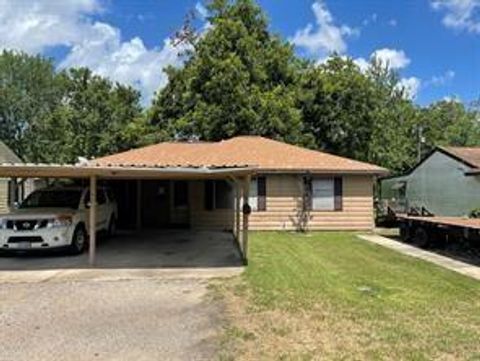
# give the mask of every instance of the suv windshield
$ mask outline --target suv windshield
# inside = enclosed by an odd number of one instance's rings
[[[35,191],[28,196],[25,200],[20,206],[20,208],[38,208],[42,207],[53,208],[59,207],[64,208],[68,208],[77,209],[79,205],[80,199],[83,191],[77,190],[42,190],[40,191]]]

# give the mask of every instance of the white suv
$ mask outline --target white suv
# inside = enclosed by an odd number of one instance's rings
[[[84,251],[88,242],[89,219],[89,189],[82,187],[56,187],[37,190],[31,193],[15,210],[8,214],[0,215],[0,251],[23,251],[66,248],[72,253],[78,254]],[[115,232],[118,210],[116,202],[110,190],[99,186],[97,193],[97,231],[106,231],[110,236]]]

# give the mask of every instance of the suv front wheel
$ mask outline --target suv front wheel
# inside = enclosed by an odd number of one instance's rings
[[[85,249],[87,241],[87,234],[84,227],[82,225],[78,225],[75,230],[72,237],[72,241],[70,246],[70,250],[72,254],[82,254]]]

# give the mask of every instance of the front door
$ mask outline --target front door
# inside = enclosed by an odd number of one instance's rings
[[[190,223],[189,200],[189,185],[188,181],[182,180],[171,181],[171,217],[170,219],[172,227],[176,227],[183,228],[188,227]]]

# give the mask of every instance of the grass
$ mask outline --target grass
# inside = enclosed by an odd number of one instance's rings
[[[462,359],[480,360],[480,282],[476,281],[422,261],[410,258],[358,239],[353,233],[315,233],[307,234],[271,232],[251,234],[250,263],[242,277],[215,285],[217,292],[225,302],[228,320],[220,356],[221,360],[344,360],[348,359],[363,360],[389,359],[402,360],[453,360]]]

